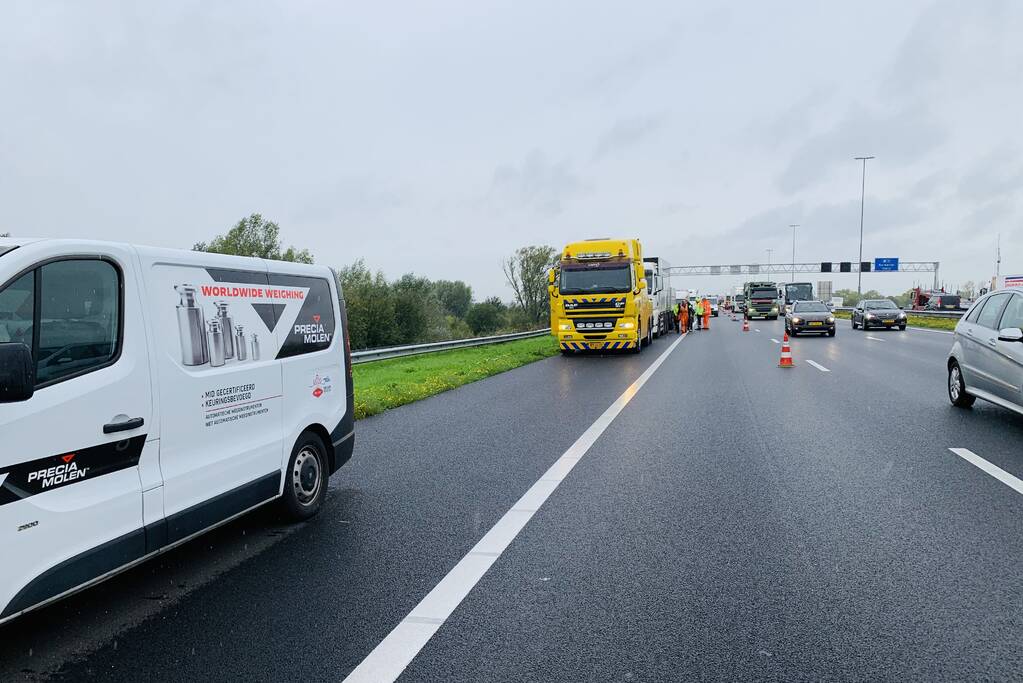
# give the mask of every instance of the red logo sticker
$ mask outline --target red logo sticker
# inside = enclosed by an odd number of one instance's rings
[[[71,453],[63,456],[62,457],[63,462],[68,463],[74,458],[76,454],[75,453]]]
[[[312,392],[314,397],[319,398],[324,393],[322,389],[320,387],[316,387],[318,388],[315,388],[313,392]]]
[[[322,317],[318,314],[316,314],[312,316],[314,322],[319,323],[321,318]]]

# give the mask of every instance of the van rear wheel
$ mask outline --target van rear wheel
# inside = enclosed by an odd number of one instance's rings
[[[310,518],[318,512],[325,498],[329,472],[325,446],[321,438],[310,430],[301,434],[294,447],[285,474],[285,483],[282,501],[282,506],[287,515],[296,521],[302,521]]]

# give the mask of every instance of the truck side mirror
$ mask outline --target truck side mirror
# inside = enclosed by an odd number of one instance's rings
[[[635,293],[637,294],[642,291],[647,289],[648,285],[648,281],[644,278],[639,280],[638,289]]]
[[[29,347],[21,342],[0,343],[0,403],[19,402],[29,400],[34,395],[35,375],[35,367]]]
[[[555,282],[556,277],[556,273],[555,269],[551,268],[548,273],[548,284],[552,286]]]
[[[549,295],[553,297],[558,297],[558,293],[556,288],[553,284],[549,284],[547,288]]]

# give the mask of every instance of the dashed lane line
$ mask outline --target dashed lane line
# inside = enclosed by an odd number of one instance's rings
[[[867,339],[880,342],[885,342],[886,340],[868,335],[866,338]]]
[[[949,450],[986,473],[1013,489],[1018,493],[1023,494],[1023,481],[1002,469],[982,458],[968,449],[964,448],[949,448]]]
[[[773,338],[771,338],[771,341],[776,344],[778,344],[781,342],[777,339]]]
[[[685,333],[669,346],[604,412],[450,571],[370,653],[345,679],[345,683],[389,682],[396,680],[477,584],[591,447],[686,336]]]
[[[823,366],[812,360],[807,359],[806,362],[810,365],[814,367],[823,372],[830,372],[830,370]]]

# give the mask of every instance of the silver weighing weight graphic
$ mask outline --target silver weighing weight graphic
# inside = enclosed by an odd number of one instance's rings
[[[214,317],[208,322],[209,332],[209,337],[210,365],[216,367],[225,365],[225,339],[230,339],[230,332],[225,336],[219,317]]]
[[[180,302],[176,307],[183,366],[197,366],[206,364],[209,360],[209,354],[206,324],[202,308],[196,302],[196,287],[189,284],[181,284],[174,287],[181,298]]]

